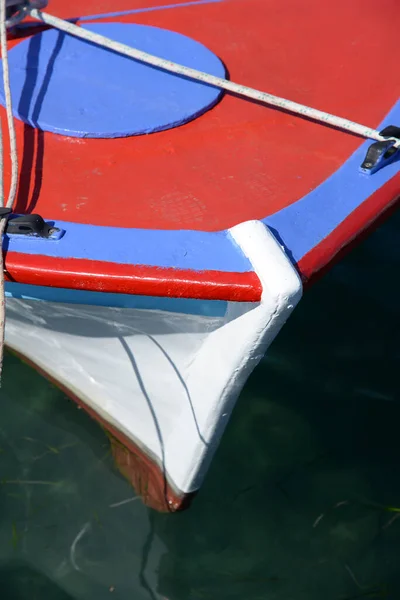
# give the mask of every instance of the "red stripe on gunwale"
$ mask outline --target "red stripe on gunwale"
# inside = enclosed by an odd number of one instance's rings
[[[377,227],[394,212],[400,200],[400,172],[360,205],[332,232],[301,259],[297,265],[305,284],[313,282],[321,276],[342,258],[353,247],[364,239],[371,231]]]
[[[243,272],[201,271],[170,269],[139,265],[129,265],[69,258],[67,259],[11,252],[7,252],[5,262],[5,276],[8,281],[43,286],[102,292],[155,296],[250,302],[256,302],[261,299],[262,287],[259,279],[255,272]]]

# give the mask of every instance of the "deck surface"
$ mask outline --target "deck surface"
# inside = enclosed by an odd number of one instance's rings
[[[181,127],[145,136],[113,140],[81,140],[40,132],[18,122],[18,142],[22,169],[17,211],[34,210],[55,219],[101,225],[159,229],[199,229],[209,231],[224,229],[248,219],[266,217],[301,198],[335,172],[361,143],[359,138],[226,94],[220,103],[204,115]],[[112,21],[141,23],[178,31],[202,43],[223,60],[233,80],[376,127],[400,96],[400,79],[392,75],[397,72],[397,34],[400,22],[400,12],[396,0],[379,3],[372,0],[338,0],[333,3],[310,0],[304,4],[294,0],[232,0],[204,2],[177,2],[163,8],[162,2],[154,0],[105,0],[71,1],[51,0],[47,10],[64,18],[130,10],[130,15],[109,17]]]
[[[246,220],[261,219],[270,227],[306,281],[314,278],[392,207],[400,196],[400,160],[369,178],[358,171],[369,143],[355,136],[226,93],[214,107],[184,125],[151,134],[117,139],[84,139],[46,132],[17,121],[20,174],[16,212],[38,212],[45,218],[66,225],[67,235],[57,246],[43,241],[5,240],[7,276],[14,282],[46,286],[151,295],[231,300],[258,300],[262,289],[251,265],[243,266],[240,251],[227,238],[225,251],[218,250],[220,233]],[[229,79],[377,128],[385,124],[400,125],[400,79],[394,75],[397,71],[397,34],[400,24],[398,0],[387,0],[379,4],[372,0],[338,0],[332,4],[315,0],[194,0],[166,5],[159,0],[124,0],[51,0],[48,10],[55,15],[71,19],[83,26],[93,23],[137,23],[175,31],[202,44],[224,63]],[[20,43],[32,44],[31,57],[40,52],[42,26],[25,24],[10,41],[10,48]],[[45,98],[49,81],[59,67],[56,56],[51,56],[48,76],[35,92],[35,115],[40,117],[40,98]],[[193,260],[193,239],[199,236],[199,260]],[[87,227],[86,233],[76,236],[78,229]],[[7,162],[4,175],[9,178],[10,166]],[[222,257],[230,267],[221,266]]]

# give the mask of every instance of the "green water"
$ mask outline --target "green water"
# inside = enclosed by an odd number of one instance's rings
[[[176,515],[159,515],[145,508],[114,469],[104,432],[65,396],[13,356],[6,357],[0,403],[0,600],[142,600],[239,599],[250,600],[347,600],[359,598],[400,599],[400,517],[386,507],[400,507],[400,472],[399,321],[400,213],[395,216],[310,290],[243,392],[203,488],[189,512]]]

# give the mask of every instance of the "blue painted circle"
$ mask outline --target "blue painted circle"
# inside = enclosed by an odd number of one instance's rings
[[[39,129],[75,137],[110,138],[150,133],[178,126],[189,121],[203,113],[216,103],[221,93],[219,89],[162,71],[66,34],[50,29],[20,43],[9,52],[10,74],[14,112],[15,116]],[[221,77],[225,77],[225,69],[219,58],[201,44],[181,34],[153,27],[131,24],[107,23],[86,25],[87,29],[147,52]],[[0,88],[0,101],[4,106],[4,91]]]

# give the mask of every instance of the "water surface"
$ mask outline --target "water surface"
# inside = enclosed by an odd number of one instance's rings
[[[399,212],[309,291],[243,391],[202,490],[188,512],[175,515],[160,515],[144,507],[113,466],[106,436],[101,429],[58,390],[9,353],[6,357],[0,400],[0,591],[2,600],[155,600],[227,599],[264,600],[347,600],[359,598],[400,599],[400,514],[393,509],[400,507],[399,286],[400,250],[400,216]]]

